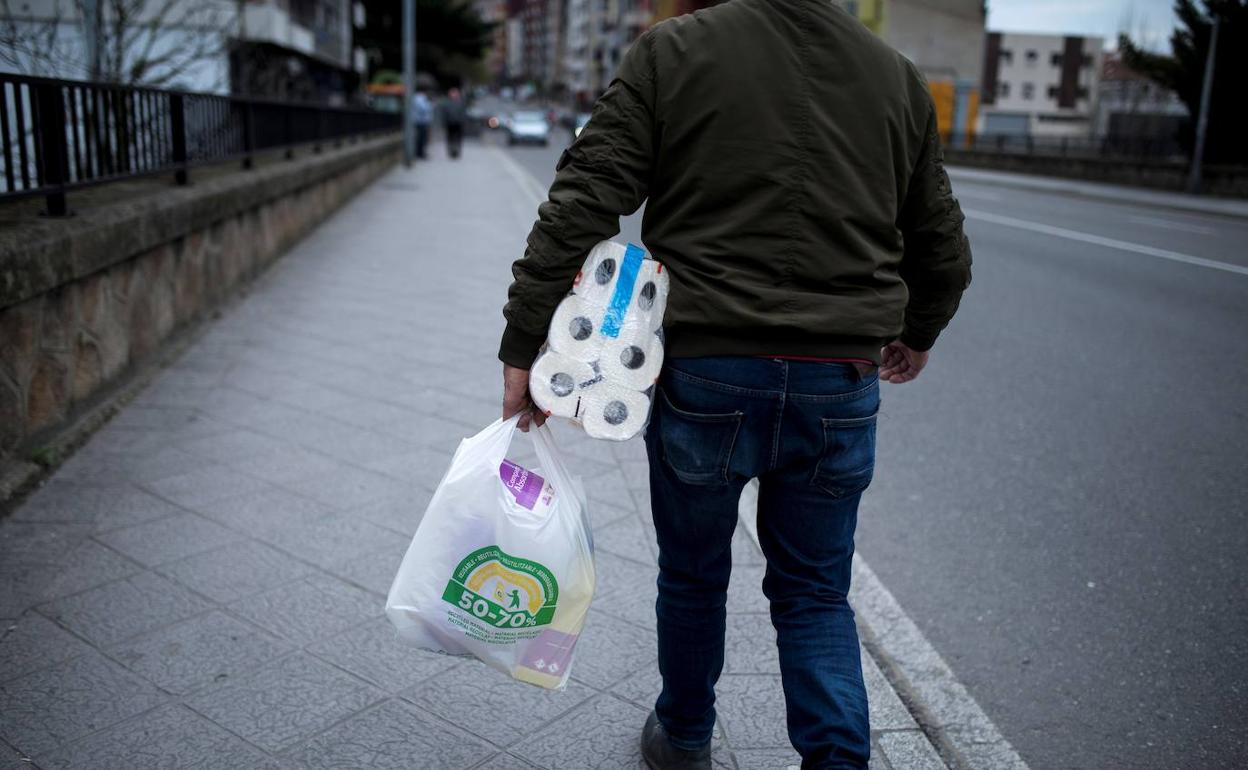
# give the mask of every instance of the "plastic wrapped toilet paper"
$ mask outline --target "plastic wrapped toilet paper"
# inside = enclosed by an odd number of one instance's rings
[[[598,377],[590,364],[551,350],[543,354],[534,365],[530,375],[530,393],[535,404],[547,414],[573,419],[577,417],[579,404],[586,384]]]
[[[548,335],[548,347],[567,357],[587,363],[596,362],[601,354],[602,347],[607,339],[599,331],[604,312],[604,307],[597,307],[575,295],[571,295],[561,302],[553,316]]]
[[[619,338],[607,341],[603,348],[599,364],[599,368],[605,380],[611,383],[623,385],[635,390],[644,390],[650,388],[658,378],[662,365],[664,353],[662,344],[658,336],[652,332],[648,332],[628,338]]]
[[[534,403],[548,415],[565,417],[581,423],[589,436],[625,441],[641,432],[649,421],[650,393],[663,363],[663,343],[660,334],[670,283],[661,263],[646,257],[644,249],[631,243],[627,247],[610,241],[598,244],[590,251],[570,293],[560,304],[552,318],[545,350],[535,363],[529,382]]]
[[[589,437],[621,441],[629,439],[643,431],[648,422],[651,403],[649,394],[629,387],[603,380],[586,391],[586,395],[582,398],[580,420]]]

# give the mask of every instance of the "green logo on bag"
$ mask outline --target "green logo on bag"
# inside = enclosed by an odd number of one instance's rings
[[[558,586],[554,575],[542,564],[508,555],[496,546],[487,546],[471,553],[458,564],[444,592],[443,600],[498,628],[521,628],[548,625],[553,620],[558,596]]]

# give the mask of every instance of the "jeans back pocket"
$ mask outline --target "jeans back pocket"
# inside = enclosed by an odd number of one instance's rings
[[[821,418],[823,434],[823,449],[813,475],[811,483],[819,487],[834,497],[841,498],[860,493],[866,489],[872,480],[875,460],[875,443],[877,412],[867,416],[851,418]]]
[[[656,388],[656,407],[659,411],[659,439],[664,461],[680,481],[693,485],[719,485],[727,483],[729,465],[743,418],[743,413],[703,414],[680,409],[672,404],[663,389]]]

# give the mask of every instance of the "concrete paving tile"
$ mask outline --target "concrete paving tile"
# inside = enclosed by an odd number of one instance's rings
[[[770,607],[769,602],[762,590],[762,583],[766,567],[755,565],[741,565],[733,564],[728,594],[727,612],[732,613],[742,612],[759,614],[769,616]]]
[[[393,498],[383,498],[363,505],[348,512],[348,517],[364,519],[409,537],[413,535],[434,493],[423,487],[407,484],[403,495]]]
[[[230,605],[230,609],[240,616],[280,636],[300,644],[306,644],[336,633],[380,615],[384,608],[384,602],[364,591],[327,576],[315,575],[264,593],[253,595]]]
[[[192,697],[186,702],[192,709],[237,735],[268,751],[279,752],[313,736],[385,697],[381,691],[328,664],[302,653],[294,653],[244,677]]]
[[[42,616],[34,613],[28,613],[19,619],[5,623],[0,628],[0,682],[12,680],[34,671],[56,664],[88,652],[92,648]]]
[[[109,645],[195,615],[209,608],[209,603],[162,577],[149,571],[42,605],[38,611],[79,635],[98,645]]]
[[[753,541],[743,525],[738,524],[734,532],[732,547],[734,569],[739,566],[766,566],[766,560],[761,550]]]
[[[383,597],[387,596],[401,562],[407,550],[407,546],[400,548],[389,546],[385,548],[359,556],[350,556],[326,566],[325,570],[352,584]]]
[[[460,665],[465,659],[422,650],[402,643],[388,619],[382,617],[366,622],[343,633],[310,646],[307,651],[356,675],[393,694],[415,686],[427,679]]]
[[[657,564],[657,544],[654,540],[653,531],[645,527],[637,515],[624,517],[603,527],[596,527],[593,531],[595,550],[601,551],[649,565]]]
[[[738,615],[731,614],[727,616],[725,642],[724,674],[780,674],[775,632],[767,615]]]
[[[586,770],[633,768],[640,767],[640,732],[649,712],[603,693],[512,749],[514,753],[544,768],[578,768]]]
[[[461,440],[478,432],[494,420],[488,420],[480,425],[468,424],[455,420],[414,412],[411,417],[401,421],[384,422],[375,426],[373,430],[411,443],[452,452]]]
[[[340,510],[348,510],[376,500],[401,496],[406,490],[401,483],[381,474],[350,467],[343,467],[331,475],[321,474],[299,478],[285,485],[302,495]]]
[[[278,770],[280,764],[211,722],[180,705],[169,705],[158,708],[79,741],[41,761],[40,766],[49,770],[71,770],[77,768],[96,770],[136,770],[140,768],[171,768],[192,767],[196,770],[235,770],[242,768],[261,770]]]
[[[266,488],[271,486],[262,480],[239,473],[236,469],[206,459],[199,468],[186,473],[145,484],[145,489],[162,498],[189,509],[198,510],[202,506],[218,500]]]
[[[483,762],[475,767],[481,770],[539,770],[536,766],[510,754],[500,754],[486,758]]]
[[[435,490],[449,468],[451,457],[450,453],[426,447],[419,447],[400,454],[390,454],[362,463],[358,463],[361,467],[378,472],[410,486],[414,485],[423,487],[431,491]]]
[[[564,691],[552,691],[516,681],[509,676],[474,661],[467,661],[461,665],[404,691],[402,697],[428,712],[439,716],[454,724],[467,727],[496,745],[511,745],[527,738],[561,715],[571,710],[580,711],[580,705],[595,692],[583,684],[570,682]]]
[[[239,428],[229,433],[217,435],[188,442],[182,445],[183,449],[197,456],[225,464],[237,463],[248,458],[277,453],[290,449],[289,443],[256,431]],[[269,408],[267,404],[265,408],[267,413]]]
[[[878,737],[878,743],[891,766],[908,770],[946,770],[946,765],[924,735],[918,729],[910,731],[883,732]]]
[[[191,513],[182,514],[104,533],[96,536],[98,540],[136,561],[150,567],[195,555],[239,539],[238,534],[204,517]]]
[[[91,523],[93,531],[98,532],[134,525],[185,512],[186,511],[133,485],[85,485],[63,482],[53,479],[28,498],[12,515],[15,521],[65,521]]]
[[[656,627],[655,610],[657,567],[647,568],[633,561],[624,559],[605,552],[595,555],[598,583],[594,605],[596,609],[652,630]]]
[[[150,684],[94,651],[0,685],[0,737],[25,754],[38,757],[65,743],[157,706],[166,698]]]
[[[716,687],[718,720],[723,726],[730,744],[736,749],[784,749],[790,746],[787,735],[785,703],[779,675],[723,675]]]
[[[0,618],[14,618],[40,603],[76,593],[139,573],[143,569],[131,560],[94,541],[83,539],[61,551],[54,547],[40,548],[34,545],[22,550],[0,548]]]
[[[151,483],[195,470],[204,464],[204,459],[175,447],[167,447],[155,453],[143,455],[103,453],[91,450],[89,445],[70,458],[58,468],[54,477],[58,480],[81,483],[109,483],[132,482],[140,484]]]
[[[657,660],[654,660],[648,667],[621,681],[611,690],[616,696],[623,698],[646,710],[653,710],[654,706],[662,688],[662,679],[658,669]]]
[[[868,770],[894,770],[887,760],[884,750],[878,744],[878,736],[872,741],[871,754],[868,763]],[[903,767],[896,770],[905,770]]]
[[[303,560],[322,566],[333,565],[348,559],[357,558],[378,551],[402,552],[410,542],[411,537],[361,519],[350,514],[334,514],[303,525],[275,528],[271,531],[259,531],[257,535],[274,546]]]
[[[356,716],[322,734],[303,747],[290,753],[299,766],[310,769],[373,768],[380,770],[407,770],[415,766],[432,770],[459,770],[472,767],[496,750],[474,736],[433,717],[402,701],[391,700]]]
[[[868,694],[870,721],[871,729],[876,730],[917,729],[915,721],[879,668],[875,660],[863,649],[861,655],[864,680]]]
[[[261,482],[261,487],[200,504],[196,511],[239,532],[248,534],[254,537],[276,537],[302,527],[309,526],[333,513],[335,509],[287,490]]]
[[[280,484],[314,474],[334,474],[341,466],[340,460],[321,453],[295,446],[290,446],[276,451],[238,459],[225,463],[250,475],[276,484]]]
[[[197,592],[223,604],[291,582],[311,573],[314,568],[263,543],[251,541],[229,543],[219,548],[159,567],[158,572]]]
[[[22,754],[0,739],[0,769],[5,770],[29,770],[34,766],[32,761],[29,757]]]
[[[765,750],[738,750],[733,752],[736,758],[738,767],[744,770],[799,770],[801,763],[801,756],[794,750],[790,749],[786,751],[781,749]]]
[[[656,635],[650,630],[600,612],[591,611],[576,647],[572,673],[576,678],[600,689],[607,689],[621,680],[649,667],[656,662]]]
[[[168,692],[184,694],[211,683],[224,681],[290,650],[290,644],[217,611],[213,611],[110,648],[109,653],[115,660]]]
[[[615,508],[622,508],[633,511],[638,510],[637,501],[634,497],[631,487],[623,475],[618,469],[613,468],[609,472],[582,477],[588,499],[592,502],[604,503]],[[577,450],[573,450],[572,456],[576,457]]]

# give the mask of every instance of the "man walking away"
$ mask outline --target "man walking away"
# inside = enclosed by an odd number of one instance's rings
[[[433,120],[434,108],[433,103],[422,88],[414,94],[411,105],[411,118],[416,130],[416,156],[420,159],[426,159],[426,151],[430,129]]]
[[[656,25],[632,47],[580,136],[563,157],[522,259],[515,263],[500,354],[504,367],[504,415],[530,410],[527,370],[543,342],[553,313],[593,244],[618,232],[618,218],[648,201],[643,224],[644,244],[670,270],[671,290],[665,321],[667,354],[646,436],[653,516],[660,550],[656,610],[662,691],[643,730],[642,753],[650,768],[709,768],[716,683],[724,661],[725,606],[739,498],[747,479],[759,478],[758,532],[768,565],[763,583],[777,637],[789,736],[807,769],[865,768],[869,758],[868,710],[853,616],[847,597],[859,499],[873,477],[880,378],[898,384],[916,378],[970,281],[971,254],[943,164],[934,109],[925,82],[912,64],[827,0],[736,0]]]
[[[460,156],[466,117],[466,108],[461,91],[457,88],[451,88],[442,106],[442,115],[448,148],[450,156],[456,159]]]

